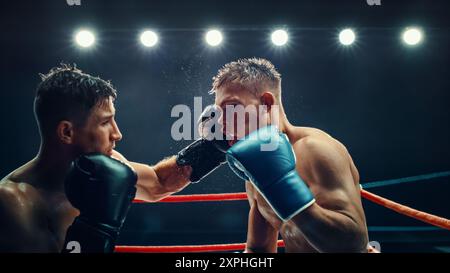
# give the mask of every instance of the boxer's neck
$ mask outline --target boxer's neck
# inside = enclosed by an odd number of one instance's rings
[[[298,138],[298,137],[295,130],[296,126],[292,125],[288,119],[284,112],[282,112],[281,114],[280,112],[279,124],[279,128],[281,132],[285,133],[288,137],[291,143],[295,142]]]
[[[275,124],[277,124],[278,127],[281,132],[288,134],[292,126],[287,117],[281,104],[279,106],[278,120]],[[270,122],[274,125],[273,121]]]
[[[57,145],[50,145],[46,143],[42,143],[38,154],[34,160],[34,167],[35,173],[38,178],[36,182],[37,186],[50,191],[64,191],[64,177],[72,159],[68,153],[68,152],[63,149]]]

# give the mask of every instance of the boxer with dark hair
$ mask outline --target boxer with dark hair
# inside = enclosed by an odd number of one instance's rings
[[[59,252],[71,249],[70,242],[77,241],[82,243],[81,252],[112,252],[129,206],[134,197],[153,202],[180,191],[191,182],[196,182],[225,162],[225,154],[209,141],[198,139],[175,156],[170,157],[153,166],[129,161],[114,149],[117,142],[121,140],[122,135],[115,120],[115,109],[114,104],[117,94],[111,83],[85,73],[75,67],[63,64],[42,77],[42,82],[38,85],[34,105],[35,114],[41,138],[40,149],[35,158],[12,172],[0,181],[0,252]]]

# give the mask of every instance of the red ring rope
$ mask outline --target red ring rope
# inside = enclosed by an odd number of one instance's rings
[[[240,193],[231,193],[209,194],[204,194],[182,195],[173,195],[165,198],[159,201],[161,203],[169,203],[190,202],[194,202],[217,201],[230,201],[247,200],[247,194],[244,192]],[[134,203],[147,203],[147,201],[136,199],[135,198]]]
[[[362,189],[361,190],[361,196],[368,200],[390,209],[402,214],[438,227],[450,230],[450,220],[448,219],[420,211],[400,204],[374,194]],[[160,202],[194,202],[217,201],[226,201],[247,200],[247,195],[244,191],[240,193],[232,193],[210,194],[179,195],[170,196],[161,200]],[[134,203],[142,203],[147,201],[135,199]]]
[[[175,246],[116,246],[115,252],[123,252],[146,253],[172,253],[195,252],[206,252],[229,251],[240,251],[245,249],[246,245],[245,243],[236,243],[234,244],[227,244],[205,245],[183,245]],[[284,243],[283,240],[277,240],[277,247],[284,247]]]
[[[365,190],[361,189],[361,196],[375,203],[395,211],[399,213],[429,224],[445,229],[450,230],[450,220],[445,218],[434,215],[417,210],[398,203],[392,201],[369,192]]]
[[[199,245],[171,246],[116,246],[115,251],[120,252],[152,253],[203,252],[228,251],[235,251],[244,250],[246,245],[245,243],[237,243],[235,244]],[[361,196],[368,200],[399,213],[427,223],[439,227],[450,230],[450,220],[445,218],[420,211],[395,202],[361,189]],[[247,200],[247,195],[244,191],[240,193],[203,194],[185,195],[176,195],[170,196],[159,201],[172,203],[177,202],[196,202],[219,201],[226,201]],[[284,242],[280,240],[276,242],[278,247],[284,247]],[[135,199],[133,203],[146,203],[146,201]]]

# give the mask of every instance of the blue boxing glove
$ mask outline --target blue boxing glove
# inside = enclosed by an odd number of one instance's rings
[[[227,152],[227,161],[231,169],[240,177],[244,179],[248,178],[269,203],[274,211],[282,220],[286,221],[313,204],[315,200],[311,192],[308,187],[298,174],[295,167],[296,159],[291,145],[286,135],[279,132],[277,127],[273,126],[267,126],[253,132],[233,145]]]

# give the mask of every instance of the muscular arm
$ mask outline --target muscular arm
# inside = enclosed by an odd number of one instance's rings
[[[175,155],[169,158],[161,161],[154,166],[133,162],[129,162],[126,158],[116,151],[113,151],[113,157],[129,164],[134,168],[138,175],[136,198],[152,202],[156,202],[172,194],[180,191],[190,183],[189,179],[191,168],[187,166],[180,167],[176,164]]]
[[[308,242],[319,251],[324,252],[365,252],[368,240],[364,214],[360,199],[359,190],[356,185],[350,170],[348,154],[330,140],[314,139],[304,139],[293,145],[297,156],[297,171],[308,184],[315,197],[317,202],[291,219],[299,228],[305,236]]]
[[[0,252],[58,252],[57,242],[50,240],[51,236],[46,229],[47,222],[39,223],[40,218],[36,213],[37,208],[35,208],[30,204],[30,200],[24,196],[18,188],[0,185]]]
[[[252,196],[254,190],[250,183],[251,182],[246,182],[247,193],[250,205],[250,209],[248,221],[248,227],[246,247],[245,252],[248,253],[256,253],[260,252],[267,253],[276,253],[277,251],[278,230],[272,227],[260,213],[258,209],[258,205],[256,201]]]

